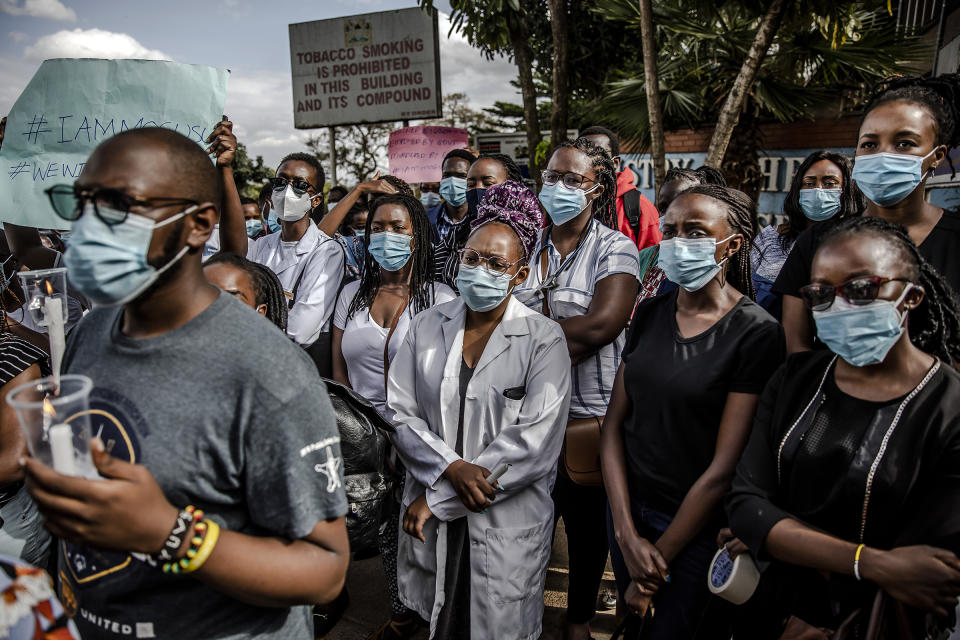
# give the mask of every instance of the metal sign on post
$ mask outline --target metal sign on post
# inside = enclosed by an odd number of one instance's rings
[[[441,116],[441,97],[437,11],[415,7],[289,25],[295,128],[304,129],[347,124],[373,123],[437,117]]]

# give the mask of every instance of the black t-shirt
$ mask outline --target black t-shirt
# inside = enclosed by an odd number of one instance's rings
[[[918,248],[920,253],[945,279],[955,291],[960,291],[960,258],[956,255],[960,247],[960,213],[956,210],[944,210],[940,220],[934,227]],[[810,283],[810,275],[813,258],[824,236],[832,225],[828,224],[815,225],[801,233],[787,259],[773,287],[773,291],[778,294],[799,297],[799,289]]]
[[[690,489],[708,467],[714,456],[718,431],[727,396],[731,392],[760,394],[770,377],[785,358],[785,341],[782,328],[765,310],[745,296],[722,318],[710,328],[696,336],[684,339],[679,332],[675,318],[677,291],[641,303],[634,314],[623,355],[625,388],[633,408],[624,423],[624,444],[631,492],[648,502],[654,508],[673,515]]]

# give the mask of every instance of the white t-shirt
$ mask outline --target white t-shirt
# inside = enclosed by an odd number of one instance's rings
[[[347,365],[347,374],[352,389],[369,401],[383,414],[386,408],[386,398],[383,356],[385,343],[389,330],[373,321],[368,307],[356,312],[347,320],[347,311],[360,285],[360,281],[354,281],[344,286],[338,299],[334,314],[334,326],[343,331],[341,350]],[[392,361],[404,340],[414,312],[409,304],[398,322],[390,341],[388,357]],[[453,300],[456,296],[452,289],[445,284],[434,283],[434,299],[431,306]]]

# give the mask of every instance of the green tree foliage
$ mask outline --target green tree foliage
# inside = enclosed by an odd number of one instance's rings
[[[262,156],[256,156],[255,161],[251,159],[243,142],[239,142],[232,163],[233,174],[237,189],[241,196],[254,198],[258,197],[259,191],[264,184],[266,180],[274,176],[274,172],[271,168],[264,165]]]
[[[731,145],[723,170],[748,191],[755,191],[759,170],[756,161],[759,122],[769,119],[788,121],[804,118],[839,116],[859,107],[874,84],[885,76],[906,71],[928,52],[915,40],[898,33],[884,1],[837,2],[830,0],[791,1],[746,99]],[[654,0],[653,7],[657,36],[659,85],[666,129],[712,126],[751,45],[764,11],[764,3],[745,1],[710,2],[703,0]],[[649,149],[649,135],[642,63],[624,67],[595,108],[598,116],[614,125],[623,136]],[[639,10],[635,0],[596,0],[595,10],[607,19],[628,25],[639,35]]]

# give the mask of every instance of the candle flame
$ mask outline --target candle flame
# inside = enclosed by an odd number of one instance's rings
[[[45,280],[45,284],[46,288],[48,294],[51,295],[53,294],[53,290],[49,280]]]
[[[44,398],[42,405],[42,410],[44,415],[47,416],[52,417],[56,415],[56,412],[52,404],[48,398]]]

